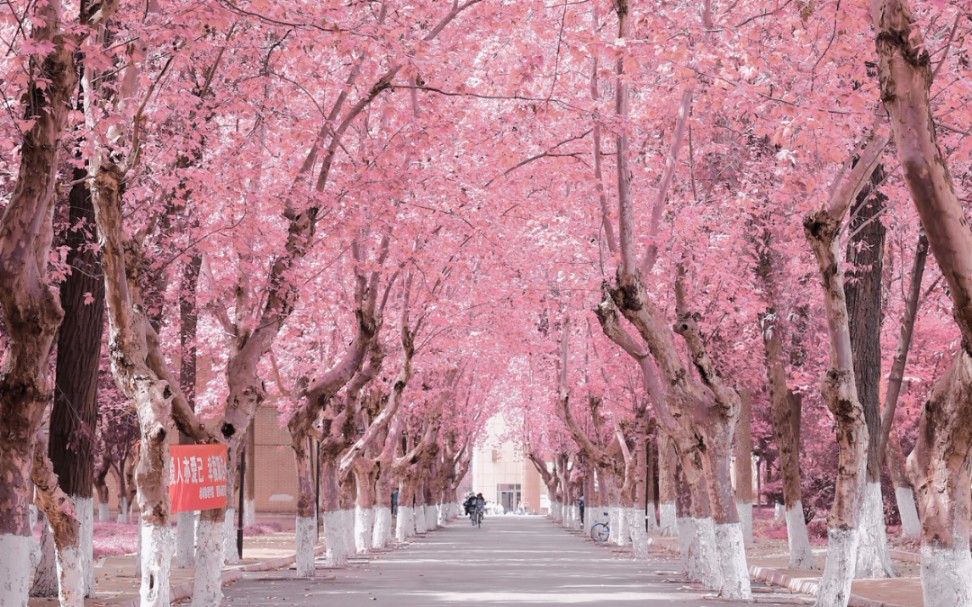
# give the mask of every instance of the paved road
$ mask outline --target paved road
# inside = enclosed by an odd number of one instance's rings
[[[575,605],[616,607],[678,605],[685,607],[716,607],[742,604],[706,598],[706,594],[679,579],[677,562],[661,552],[645,563],[631,559],[627,551],[615,551],[568,532],[539,517],[488,517],[480,530],[461,520],[415,540],[411,545],[361,559],[342,569],[325,569],[320,562],[316,579],[293,579],[294,571],[254,575],[227,588],[223,606],[356,607],[382,605],[398,607],[431,607],[461,605],[465,607],[521,605],[536,607]],[[763,594],[759,604],[782,605],[771,596]],[[778,597],[792,606],[794,597]]]

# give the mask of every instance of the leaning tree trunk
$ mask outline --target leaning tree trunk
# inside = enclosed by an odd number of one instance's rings
[[[788,567],[795,569],[816,569],[817,565],[810,545],[802,501],[801,474],[799,457],[802,404],[802,396],[792,391],[787,384],[786,368],[783,355],[784,328],[790,326],[779,317],[786,312],[778,307],[780,298],[776,277],[778,270],[777,254],[768,241],[761,251],[757,273],[764,283],[770,304],[765,313],[761,315],[761,323],[771,409],[773,435],[779,451],[789,555]]]
[[[885,229],[879,218],[884,209],[885,196],[866,187],[857,197],[851,211],[852,220],[847,224],[853,235],[848,242],[846,259],[851,265],[852,278],[845,286],[854,361],[855,380],[870,439],[867,452],[866,485],[860,521],[860,542],[857,553],[855,578],[880,578],[896,576],[888,548],[881,487],[881,421],[880,402],[881,366],[882,282]],[[883,168],[879,164],[869,179],[874,187],[884,179]]]
[[[30,584],[30,555],[33,539],[30,527],[31,478],[37,433],[52,393],[48,376],[52,346],[63,315],[56,293],[48,285],[48,264],[53,234],[54,192],[61,139],[76,83],[74,52],[79,40],[61,23],[62,2],[55,0],[35,4],[31,20],[30,44],[34,46],[23,92],[25,131],[19,147],[20,161],[18,173],[0,223],[0,305],[7,334],[6,360],[0,375],[0,497],[0,605],[25,606]],[[115,6],[104,6],[109,13]]]
[[[929,245],[926,235],[922,232],[919,236],[911,271],[909,288],[901,321],[899,339],[889,376],[882,415],[881,432],[881,450],[884,455],[883,459],[889,470],[902,523],[902,533],[905,538],[918,539],[921,534],[913,487],[906,473],[906,464],[895,423],[895,413],[906,366],[922,289],[922,281]]]
[[[789,555],[788,567],[798,569],[817,569],[815,559],[810,545],[802,501],[801,475],[799,458],[802,403],[802,396],[795,393],[788,387],[782,357],[782,341],[777,310],[771,308],[764,318],[764,343],[766,353],[774,437],[779,451]]]
[[[846,607],[849,601],[859,538],[860,509],[865,485],[865,464],[869,437],[862,407],[858,399],[847,307],[844,291],[843,272],[839,264],[839,234],[848,208],[876,166],[887,141],[887,136],[874,133],[867,141],[853,170],[834,187],[828,205],[804,219],[805,233],[817,260],[826,309],[830,347],[829,367],[823,381],[822,392],[829,409],[836,419],[838,458],[834,501],[828,523],[828,553],[816,603],[818,607]]]
[[[923,409],[916,446],[908,461],[908,471],[917,493],[922,525],[921,573],[925,605],[972,605],[972,556],[969,551],[970,481],[969,471],[972,437],[972,234],[938,143],[929,98],[929,88],[933,78],[931,60],[906,0],[886,0],[873,2],[882,99],[890,117],[902,171],[933,252],[947,284],[953,303],[953,314],[962,336],[962,347],[948,371],[936,381]]]
[[[72,508],[71,500],[58,485],[58,479],[46,454],[47,450],[45,440],[39,440],[34,454],[32,466],[32,478],[36,490],[35,501],[38,507],[44,514],[55,545],[58,595],[60,607],[83,607],[85,590],[84,573],[81,550],[81,527],[80,522]]]
[[[126,262],[138,263],[126,257],[132,254],[123,230],[122,201],[123,171],[113,162],[105,157],[97,168],[93,194],[99,231],[103,243],[102,252],[109,323],[109,346],[113,374],[118,385],[137,410],[140,432],[140,438],[134,471],[141,525],[141,581],[140,594],[142,607],[164,606],[169,604],[171,560],[175,545],[175,538],[170,523],[170,503],[168,490],[169,438],[171,431],[173,393],[168,383],[160,378],[148,365],[149,351],[146,335],[152,330],[140,300],[140,291],[136,282],[130,282]]]

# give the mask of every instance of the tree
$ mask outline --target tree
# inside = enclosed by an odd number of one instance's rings
[[[876,29],[882,102],[889,115],[903,174],[932,250],[949,287],[955,320],[962,334],[962,346],[948,370],[937,379],[922,413],[918,441],[908,460],[908,470],[916,490],[922,525],[922,587],[927,604],[959,604],[972,600],[972,557],[968,549],[970,498],[969,460],[970,456],[972,401],[968,396],[972,372],[972,358],[968,352],[972,339],[972,314],[968,305],[972,298],[972,236],[937,138],[929,90],[935,75],[908,2],[903,0],[886,0],[872,3],[872,16]]]
[[[82,39],[62,13],[62,3],[54,0],[34,7],[30,37],[19,49],[25,75],[18,111],[22,111],[20,165],[11,197],[0,220],[0,296],[9,349],[0,377],[0,423],[7,431],[0,443],[0,477],[5,479],[0,491],[0,548],[6,556],[0,569],[0,576],[7,581],[0,590],[0,604],[25,605],[30,581],[29,562],[30,531],[28,510],[30,481],[54,491],[50,478],[40,478],[45,466],[35,464],[38,431],[52,392],[47,373],[54,340],[64,312],[48,282],[58,158],[77,79],[74,52]],[[77,522],[72,516],[58,517],[52,510],[47,516],[54,532],[62,575],[60,592],[63,605],[79,605],[83,602],[84,588]],[[95,26],[111,15],[118,3],[107,3],[89,20]],[[62,513],[71,513],[72,507],[67,499],[56,507]]]

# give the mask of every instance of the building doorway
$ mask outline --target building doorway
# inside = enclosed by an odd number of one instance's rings
[[[497,484],[497,494],[499,498],[499,502],[504,508],[507,513],[513,512],[519,507],[521,500],[521,484]]]

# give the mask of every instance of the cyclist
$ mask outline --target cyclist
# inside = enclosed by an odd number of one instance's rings
[[[463,505],[465,515],[469,516],[472,512],[474,507],[474,503],[476,499],[476,494],[470,493],[464,501],[462,505]]]
[[[470,511],[471,522],[473,526],[481,523],[485,506],[485,500],[480,492],[472,499],[472,504]]]

